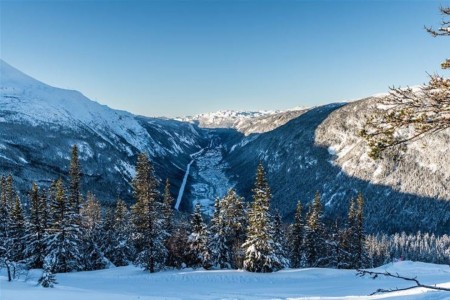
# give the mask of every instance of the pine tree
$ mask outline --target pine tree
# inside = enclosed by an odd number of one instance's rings
[[[281,215],[279,212],[276,212],[273,219],[273,235],[274,247],[273,245],[275,255],[281,264],[283,269],[289,267],[290,263],[290,262],[287,256],[286,247],[287,242],[286,241]]]
[[[120,199],[118,199],[115,211],[113,215],[111,232],[111,236],[109,238],[110,242],[107,253],[109,253],[108,257],[115,266],[123,266],[128,265],[133,258],[134,254],[134,249],[130,239],[131,233],[129,212],[126,205],[124,201]]]
[[[26,230],[25,243],[26,244],[24,252],[26,263],[29,268],[42,268],[44,263],[45,255],[45,240],[46,222],[45,218],[47,208],[45,200],[41,196],[37,185],[33,183],[29,196],[30,202],[30,212]]]
[[[356,202],[357,208],[356,206],[356,211],[354,217],[354,227],[353,231],[354,235],[354,260],[353,264],[354,268],[362,268],[366,261],[365,241],[364,224],[364,216],[363,212],[364,206],[364,199],[361,193],[359,193]]]
[[[84,234],[83,238],[84,268],[86,270],[96,270],[105,268],[108,262],[100,248],[101,238],[101,230],[102,226],[101,209],[100,204],[93,194],[88,193],[86,202],[82,205],[81,210],[82,225]]]
[[[210,231],[209,246],[211,257],[211,261],[214,266],[221,269],[226,268],[231,268],[231,252],[228,246],[229,244],[227,238],[228,236],[224,219],[221,210],[221,206],[220,199],[216,198],[214,206],[215,208],[213,217],[210,223]]]
[[[7,248],[9,253],[8,255],[9,259],[15,262],[19,262],[24,258],[25,240],[25,220],[20,198],[16,195],[16,199],[11,211],[9,229],[9,236]]]
[[[78,157],[78,149],[77,145],[73,145],[71,155],[71,159],[69,169],[70,186],[69,191],[69,202],[74,208],[76,213],[79,213],[80,207],[80,203],[81,196],[80,189],[80,180],[81,174]]]
[[[201,214],[200,205],[196,204],[191,220],[191,224],[190,233],[188,239],[188,255],[189,259],[188,266],[195,267],[203,267],[207,269],[211,267],[210,258],[210,254],[207,246],[208,244],[208,233],[207,228],[204,222]]]
[[[146,154],[139,154],[136,169],[136,175],[133,181],[134,196],[136,200],[136,204],[132,208],[132,217],[134,228],[134,234],[135,246],[138,254],[135,263],[141,266],[152,273],[163,267],[167,256],[167,250],[164,244],[168,234],[163,227],[162,203],[158,201],[160,196],[158,189],[158,183],[154,173],[153,167]]]
[[[46,242],[46,251],[47,253],[44,264],[44,268],[49,268],[53,272],[68,272],[83,269],[81,249],[82,233],[78,225],[78,217],[73,207],[67,199],[62,180],[61,178],[52,184],[50,210],[51,208],[50,225],[48,231]]]
[[[173,209],[172,207],[174,199],[171,194],[170,191],[170,183],[168,178],[166,181],[163,199],[163,204],[162,211],[164,219],[164,229],[169,235],[171,232],[172,227]]]
[[[244,209],[244,202],[243,198],[238,196],[234,189],[230,189],[223,199],[219,201],[220,209],[220,216],[222,220],[224,228],[223,229],[225,236],[226,245],[230,252],[227,256],[231,259],[227,263],[233,268],[242,268],[244,256],[244,253],[241,247],[246,237],[245,232],[247,223],[245,210]]]
[[[322,206],[320,197],[320,193],[316,193],[314,200],[312,204],[309,209],[305,231],[305,257],[307,266],[316,267],[325,265],[327,253],[326,245],[325,240],[325,232],[323,223],[322,218]]]
[[[290,245],[289,243],[290,259],[292,268],[299,268],[303,266],[304,256],[303,238],[304,234],[304,224],[302,214],[302,206],[301,201],[298,201],[295,215],[294,219],[294,223],[290,227]]]
[[[247,238],[243,246],[245,250],[244,269],[253,272],[272,272],[280,269],[284,266],[275,252],[273,236],[272,235],[273,229],[271,226],[271,217],[269,211],[269,203],[271,196],[269,187],[262,164],[260,163],[257,170],[255,187],[253,190],[253,196],[254,200],[248,214],[248,229]]]
[[[6,178],[2,175],[0,179],[0,258],[6,258],[8,234],[9,214],[10,211],[6,196]]]

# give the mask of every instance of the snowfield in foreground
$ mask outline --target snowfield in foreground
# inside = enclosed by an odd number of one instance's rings
[[[270,274],[256,274],[243,271],[229,270],[208,271],[200,270],[186,270],[166,271],[150,274],[132,266],[97,271],[60,274],[56,275],[58,283],[54,288],[46,289],[35,285],[42,271],[38,270],[30,271],[26,277],[8,284],[3,269],[0,278],[0,300],[62,299],[67,300],[166,299],[387,299],[450,299],[450,292],[439,292],[418,288],[406,291],[370,296],[366,296],[379,288],[399,288],[409,286],[408,282],[391,278],[382,277],[374,280],[368,277],[362,278],[355,276],[355,271],[349,270],[321,269],[312,268],[304,269],[289,269]],[[404,261],[378,267],[376,271],[387,271],[406,276],[416,276],[422,283],[450,287],[450,266]]]

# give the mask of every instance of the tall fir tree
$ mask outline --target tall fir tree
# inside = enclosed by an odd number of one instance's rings
[[[280,262],[282,264],[282,268],[287,268],[290,264],[287,253],[286,248],[287,240],[286,242],[285,232],[282,221],[281,214],[277,211],[274,216],[273,221],[273,231],[274,251],[277,258]]]
[[[243,265],[244,269],[253,272],[272,272],[281,269],[283,265],[276,253],[274,248],[273,231],[271,217],[269,211],[269,207],[271,195],[269,186],[266,177],[263,165],[260,163],[257,169],[256,181],[253,191],[253,202],[248,215],[248,227],[247,238],[242,247],[245,249],[245,257]]]
[[[231,252],[228,246],[230,244],[227,240],[228,235],[227,235],[225,222],[221,210],[221,206],[220,199],[216,198],[214,206],[214,213],[210,223],[210,231],[209,246],[211,257],[211,261],[214,266],[221,269],[226,268],[231,268]]]
[[[10,223],[8,227],[9,233],[9,237],[7,241],[7,247],[8,257],[11,261],[18,262],[22,261],[24,257],[25,241],[25,219],[21,203],[19,196],[16,196],[16,199],[12,208],[10,218]]]
[[[2,175],[0,179],[0,259],[5,258],[6,256],[6,249],[7,245],[8,233],[9,215],[10,211],[6,196],[6,178]]]
[[[133,181],[133,189],[136,202],[132,209],[132,217],[134,228],[134,238],[137,255],[135,263],[141,266],[152,273],[163,268],[167,255],[167,250],[164,243],[167,238],[168,234],[163,228],[164,224],[162,210],[162,204],[159,200],[160,194],[158,190],[158,183],[154,173],[154,169],[147,155],[143,153],[138,156],[136,171],[136,175]]]
[[[208,231],[201,214],[200,205],[196,204],[194,211],[192,215],[191,220],[190,233],[188,237],[188,242],[187,256],[189,259],[188,266],[195,267],[203,267],[207,269],[211,267],[210,257],[210,253],[208,247]]]
[[[169,234],[170,234],[172,229],[173,207],[174,198],[172,196],[170,190],[170,184],[169,179],[166,179],[165,187],[164,191],[162,208],[162,212],[164,219],[164,230]]]
[[[51,224],[47,230],[46,247],[46,255],[44,264],[44,268],[49,268],[53,272],[69,272],[83,269],[82,240],[83,236],[77,220],[77,214],[67,198],[62,179],[59,179],[51,185],[50,224]]]
[[[305,238],[304,243],[306,265],[310,267],[316,267],[323,266],[326,262],[327,251],[325,239],[325,230],[324,225],[322,219],[322,206],[319,192],[316,194],[312,204],[309,209],[306,222],[305,234]]]
[[[134,254],[134,248],[131,241],[131,232],[130,217],[128,209],[124,201],[118,198],[115,211],[110,211],[107,215],[106,223],[112,222],[103,228],[107,236],[105,240],[109,242],[105,246],[105,254],[112,263],[116,266],[124,266],[129,264],[129,262],[133,260]]]
[[[46,221],[47,209],[46,202],[42,196],[37,185],[33,182],[29,197],[30,202],[29,215],[29,220],[27,224],[25,240],[26,246],[24,252],[26,263],[29,268],[42,268],[44,263],[45,255],[45,243]]]
[[[304,248],[303,244],[304,232],[304,223],[302,213],[302,205],[301,201],[297,201],[297,205],[293,224],[290,227],[289,233],[290,237],[289,241],[289,255],[291,263],[291,268],[301,268],[304,264]]]
[[[69,186],[69,203],[75,208],[75,212],[79,213],[81,203],[80,182],[81,174],[78,155],[78,149],[77,145],[73,145],[71,153],[71,159],[69,169],[69,181],[70,179]]]
[[[93,194],[89,193],[88,192],[86,200],[81,207],[81,214],[83,238],[83,255],[84,263],[83,261],[84,270],[96,270],[105,268],[109,262],[108,261],[101,250],[101,245],[102,233],[101,235],[102,223],[101,208],[100,204]]]
[[[231,260],[227,262],[232,268],[242,268],[243,265],[244,253],[241,247],[246,237],[245,231],[247,226],[246,213],[244,207],[244,199],[238,196],[234,189],[230,189],[219,203],[220,207],[220,216],[224,226],[223,231],[225,235],[226,246],[230,253],[226,256]]]

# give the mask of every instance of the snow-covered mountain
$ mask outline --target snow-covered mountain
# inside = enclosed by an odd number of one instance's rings
[[[13,173],[24,196],[34,179],[45,185],[51,180],[67,174],[70,148],[74,144],[79,144],[85,190],[91,190],[104,202],[113,202],[118,196],[131,200],[130,185],[137,153],[146,152],[151,156],[159,179],[170,178],[175,199],[184,182],[184,193],[180,195],[181,209],[189,209],[193,202],[202,203],[204,213],[210,213],[214,199],[223,195],[232,186],[250,202],[256,166],[260,160],[266,165],[273,196],[273,205],[287,218],[291,217],[299,199],[307,206],[318,190],[321,194],[328,216],[345,217],[349,199],[361,191],[366,199],[367,231],[432,231],[438,233],[450,233],[450,158],[447,154],[450,142],[449,130],[410,143],[401,155],[376,161],[368,159],[366,143],[357,134],[364,116],[375,109],[376,97],[348,103],[331,104],[319,107],[278,112],[221,112],[177,120],[142,117],[111,109],[88,99],[78,92],[50,87],[20,72],[4,62],[0,62],[0,174]]]
[[[33,180],[47,180],[65,176],[69,160],[71,146],[76,143],[80,149],[80,156],[83,166],[83,176],[86,188],[93,191],[104,200],[114,201],[117,196],[129,197],[130,181],[134,174],[134,166],[137,153],[146,152],[152,157],[157,171],[160,178],[170,177],[174,182],[174,192],[183,175],[186,162],[190,159],[189,154],[198,151],[204,141],[198,127],[192,124],[170,120],[158,119],[136,116],[124,111],[115,110],[90,100],[78,92],[51,87],[32,78],[13,68],[4,61],[0,61],[1,80],[0,85],[0,168],[2,173],[13,173],[22,191],[28,188]]]
[[[292,109],[281,111],[282,110],[270,111],[241,111],[227,110],[209,113],[198,114],[198,115],[181,118],[177,118],[177,120],[188,122],[196,123],[202,128],[230,128],[235,129],[244,134],[249,135],[253,133],[262,133],[270,131],[286,123],[292,119],[297,117],[308,110],[307,108],[296,107]]]

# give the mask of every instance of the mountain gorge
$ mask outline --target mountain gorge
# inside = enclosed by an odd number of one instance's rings
[[[211,214],[214,198],[223,196],[227,189],[233,187],[250,202],[257,163],[261,160],[266,167],[273,196],[273,207],[279,210],[286,219],[291,218],[299,199],[307,206],[316,192],[320,192],[329,218],[344,217],[351,197],[362,191],[366,199],[367,231],[431,231],[437,233],[450,233],[450,159],[449,155],[450,131],[446,130],[410,143],[397,155],[390,155],[375,161],[368,157],[365,141],[359,137],[358,132],[365,116],[379,109],[375,97],[349,103],[338,103],[307,109],[271,112],[221,112],[174,120],[136,116],[127,112],[114,110],[90,100],[78,92],[51,87],[28,76],[1,61],[0,106],[0,173],[13,175],[19,189],[24,197],[33,180],[46,187],[54,179],[67,175],[70,148],[74,143],[79,146],[83,175],[83,189],[92,191],[106,204],[113,203],[119,197],[131,202],[131,184],[137,153],[147,152],[154,163],[157,176],[162,181],[169,177],[172,184],[172,194],[180,201],[180,210],[189,210],[193,203],[201,203],[204,213]]]

